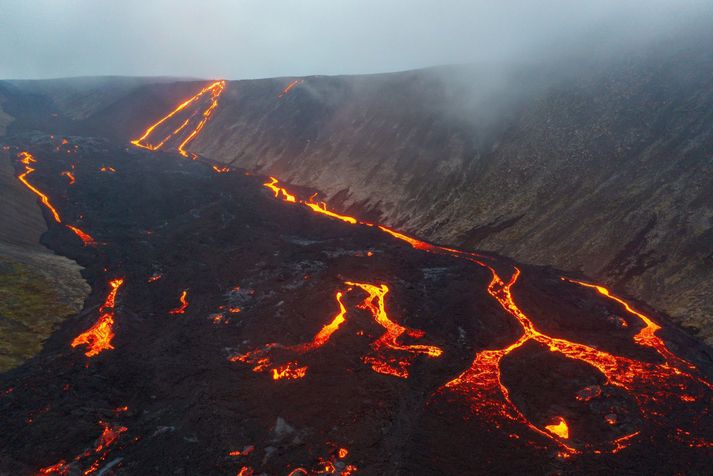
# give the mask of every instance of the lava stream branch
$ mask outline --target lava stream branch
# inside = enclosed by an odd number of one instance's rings
[[[389,318],[385,305],[385,296],[390,291],[386,284],[376,285],[364,283],[346,282],[347,285],[358,287],[368,294],[360,307],[369,311],[376,322],[385,329],[385,333],[371,345],[375,355],[364,356],[363,361],[370,366],[375,372],[407,379],[409,374],[408,370],[415,356],[421,354],[431,357],[438,357],[442,355],[442,349],[429,345],[406,345],[399,342],[401,336],[405,334],[413,338],[420,338],[426,335],[423,331],[404,327],[396,323]],[[410,353],[409,358],[394,359],[386,357],[383,353],[385,349]]]
[[[175,308],[168,311],[168,313],[173,315],[184,314],[189,305],[188,298],[187,299],[188,294],[188,290],[183,290],[179,297],[179,306]]]
[[[276,349],[280,349],[300,355],[313,351],[325,345],[345,321],[346,309],[342,301],[343,292],[336,292],[336,300],[339,308],[338,312],[328,324],[324,325],[311,341],[290,346],[285,346],[275,343],[267,344],[259,349],[231,357],[230,360],[234,362],[242,362],[252,366],[254,372],[272,371],[273,380],[288,379],[298,379],[304,377],[307,372],[307,366],[300,366],[297,362],[293,361],[278,365],[274,364],[271,355]]]
[[[179,125],[170,131],[169,133],[156,143],[152,144],[149,141],[155,130],[185,109],[189,106],[197,102],[206,94],[210,94],[210,105],[200,114],[200,118],[196,124],[190,131],[181,141],[177,147],[177,151],[184,157],[188,157],[189,153],[186,151],[186,147],[198,136],[218,106],[218,100],[227,85],[225,80],[216,81],[205,87],[193,96],[182,103],[169,113],[147,128],[140,137],[131,141],[131,144],[145,149],[154,151],[160,149],[169,141],[176,138],[185,131],[189,130],[188,126],[193,118],[198,115],[197,111],[193,111],[193,113]]]
[[[649,318],[636,310],[622,299],[613,296],[606,288],[581,282],[575,283],[593,288],[606,297],[619,303],[627,312],[641,320],[645,326],[633,339],[637,344],[652,347],[665,359],[664,363],[651,363],[614,355],[587,345],[547,335],[537,330],[531,319],[515,303],[511,290],[520,276],[520,270],[515,267],[508,282],[502,279],[493,265],[488,264],[492,259],[478,254],[430,244],[384,226],[361,221],[356,218],[330,211],[324,202],[316,202],[314,195],[303,201],[280,185],[275,176],[263,185],[272,191],[275,197],[289,203],[300,204],[315,212],[347,223],[378,227],[382,231],[420,250],[466,260],[489,270],[493,277],[486,291],[521,325],[523,333],[517,340],[505,348],[483,350],[477,353],[470,367],[442,387],[439,391],[451,390],[466,397],[475,413],[494,421],[508,420],[517,422],[557,444],[564,454],[569,455],[585,450],[602,453],[602,448],[578,443],[577,448],[569,441],[575,436],[562,416],[551,416],[549,424],[537,426],[521,412],[511,399],[508,390],[501,380],[501,363],[503,358],[531,340],[567,358],[583,362],[600,372],[609,384],[624,390],[634,397],[646,417],[652,420],[665,413],[660,410],[671,401],[686,402],[696,401],[696,397],[689,394],[701,394],[693,386],[702,385],[708,392],[711,387],[706,380],[695,377],[690,373],[695,367],[671,352],[656,334],[660,327]],[[420,334],[408,332],[388,319],[383,306],[383,297],[388,289],[379,287],[384,285],[365,285],[360,287],[369,294],[362,306],[388,331],[374,343],[374,348],[390,348],[433,356],[437,349],[430,346],[405,346],[396,341],[404,332],[413,337]],[[224,87],[224,83],[216,82],[204,89],[146,130],[142,137],[132,142],[138,146],[153,150],[163,145],[170,137],[155,146],[143,142],[156,128],[207,93],[211,93],[211,103],[198,123],[177,148],[181,155],[188,156],[184,148],[201,130],[217,106],[217,100]],[[299,378],[306,373],[306,368],[293,361],[277,367],[271,362],[270,354],[277,349],[296,349],[275,344],[269,344],[261,349],[232,358],[253,365],[256,372],[272,368],[274,378]],[[640,432],[635,432],[612,439],[607,451],[616,452],[629,444]],[[397,361],[397,366],[385,364],[394,374],[403,373],[402,363]],[[300,82],[294,80],[281,93],[280,98]],[[177,134],[188,126],[184,122],[173,131]]]
[[[85,246],[87,246],[95,244],[95,241],[93,237],[87,233],[76,227],[71,225],[67,225],[67,228],[71,230],[76,235],[81,239]]]
[[[91,328],[77,336],[70,345],[74,348],[80,345],[86,345],[87,349],[85,353],[86,357],[93,357],[106,350],[113,349],[112,341],[115,335],[113,328],[115,313],[115,302],[118,291],[124,282],[123,277],[109,281],[110,290],[103,304],[100,308],[100,315],[98,320]]]
[[[634,338],[635,343],[655,348],[667,361],[663,364],[644,362],[614,355],[587,345],[547,335],[538,331],[531,320],[515,303],[511,290],[522,272],[516,266],[508,282],[504,281],[493,266],[486,263],[491,259],[475,253],[434,245],[381,225],[376,225],[329,211],[324,203],[314,203],[314,195],[306,201],[301,200],[280,185],[275,176],[263,185],[272,190],[276,198],[287,202],[305,205],[313,211],[353,224],[376,226],[382,231],[420,250],[464,259],[489,270],[492,276],[487,292],[521,325],[524,334],[516,341],[503,349],[479,351],[469,369],[443,386],[437,393],[449,390],[462,395],[469,401],[474,412],[490,420],[508,420],[518,422],[555,443],[561,450],[560,454],[566,456],[582,452],[569,443],[570,429],[565,433],[560,425],[568,425],[561,416],[554,416],[555,423],[538,427],[520,411],[510,397],[510,392],[501,379],[501,360],[529,341],[534,341],[568,358],[586,363],[600,372],[608,383],[632,394],[644,413],[651,420],[657,420],[658,415],[665,414],[660,409],[673,401],[689,403],[697,399],[688,393],[701,394],[694,387],[700,383],[709,391],[711,383],[672,366],[669,361],[692,370],[692,365],[672,353],[655,333],[661,328],[649,318],[636,310],[622,299],[614,296],[601,286],[589,285],[605,296],[621,304],[628,312],[642,320],[645,326]],[[617,452],[630,443],[640,431],[613,439],[607,448],[594,447],[585,443],[577,446],[599,454],[604,451]],[[377,316],[380,312],[373,301],[380,293],[369,294],[370,302],[363,305]]]
[[[287,94],[293,89],[304,82],[304,79],[297,79],[291,81],[280,93],[277,98],[282,98]]]
[[[61,217],[56,209],[49,200],[48,196],[32,185],[27,179],[27,177],[35,172],[35,169],[29,165],[38,161],[28,152],[24,151],[19,154],[21,163],[25,165],[25,171],[18,176],[18,179],[31,191],[40,198],[41,203],[48,209],[57,223],[62,223]]]
[[[72,171],[64,171],[60,173],[62,174],[60,175],[67,177],[69,181],[69,185],[73,185],[76,181],[76,179]]]
[[[18,154],[20,161],[26,169],[16,177],[32,192],[39,198],[41,202],[50,212],[56,223],[62,224],[62,220],[60,214],[51,202],[48,196],[28,181],[28,176],[32,174],[37,170],[30,165],[37,162],[33,155],[26,151],[23,151]],[[67,228],[81,239],[85,246],[95,244],[94,239],[87,233],[75,226],[70,225],[66,225]],[[69,172],[63,172],[62,175],[67,175],[70,179],[70,186],[74,183],[74,176]]]
[[[73,468],[89,461],[92,462],[80,473],[85,476],[95,473],[106,459],[109,454],[111,447],[115,445],[123,433],[128,431],[127,427],[119,425],[113,425],[101,420],[97,423],[102,427],[102,432],[96,441],[94,448],[90,448],[81,453],[76,456],[69,462],[62,460],[55,464],[39,469],[37,475],[48,475],[67,476],[74,473]]]
[[[385,297],[389,290],[388,286],[384,284],[377,285],[365,283],[348,282],[344,284],[366,291],[367,296],[359,307],[369,312],[376,323],[383,327],[386,331],[382,336],[372,343],[373,354],[365,356],[361,359],[377,373],[404,378],[408,377],[408,369],[416,355],[425,355],[431,357],[438,357],[443,353],[439,347],[427,345],[407,345],[399,342],[400,337],[405,334],[413,338],[421,338],[426,334],[422,331],[408,328],[396,323],[389,318],[385,306]],[[237,361],[252,365],[255,372],[272,371],[273,379],[297,379],[306,376],[307,367],[292,361],[279,365],[274,364],[272,354],[279,351],[301,355],[315,350],[325,345],[346,320],[346,308],[342,300],[344,293],[340,291],[335,294],[339,310],[329,324],[324,325],[310,342],[289,346],[271,342],[259,349],[231,357],[231,361]],[[392,358],[385,355],[386,350],[405,352],[410,355],[404,358]]]
[[[634,337],[634,341],[640,345],[655,349],[670,365],[683,367],[689,370],[695,370],[695,366],[691,363],[673,354],[666,346],[662,339],[655,334],[661,327],[644,314],[636,310],[626,301],[612,294],[609,289],[602,286],[568,278],[560,278],[564,281],[580,285],[581,286],[594,289],[601,295],[619,304],[630,314],[641,320],[644,326]]]

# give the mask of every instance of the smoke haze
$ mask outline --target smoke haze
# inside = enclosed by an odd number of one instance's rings
[[[529,62],[552,58],[579,57],[615,53],[658,39],[710,17],[711,2],[688,0],[583,0],[575,2],[563,0],[532,1],[436,0],[272,0],[151,0],[65,0],[0,0],[0,78],[41,78],[95,75],[177,76],[204,78],[222,77],[231,79],[320,74],[378,73],[445,64],[480,62]]]

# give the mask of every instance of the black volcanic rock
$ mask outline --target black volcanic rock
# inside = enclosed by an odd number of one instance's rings
[[[488,291],[493,276],[485,267],[450,255],[420,251],[371,226],[346,224],[274,198],[261,177],[240,172],[216,173],[208,163],[188,160],[172,154],[128,150],[76,137],[65,146],[45,137],[28,150],[38,159],[32,179],[60,210],[64,221],[91,234],[96,243],[87,247],[64,226],[50,221],[42,240],[51,249],[80,263],[93,290],[82,312],[60,325],[38,356],[0,377],[3,430],[0,436],[0,474],[35,474],[39,469],[65,461],[70,475],[93,468],[106,474],[233,474],[248,466],[258,474],[287,474],[300,467],[311,474],[327,469],[346,475],[355,466],[360,474],[436,474],[671,473],[710,474],[711,442],[711,388],[693,378],[673,382],[641,374],[638,393],[611,384],[593,367],[530,340],[503,358],[501,378],[517,408],[540,432],[515,419],[502,418],[488,410],[503,403],[497,398],[473,399],[481,378],[460,386],[446,386],[470,367],[476,354],[508,347],[522,335],[522,327]],[[522,276],[512,288],[513,298],[541,332],[634,360],[664,373],[661,354],[632,340],[644,324],[618,305],[586,288],[563,282],[555,269],[522,266]],[[389,285],[385,308],[392,322],[424,332],[401,335],[400,344],[438,346],[444,353],[437,358],[391,349],[379,355],[395,366],[407,359],[408,379],[373,371],[365,357],[378,354],[373,345],[385,332],[364,305],[365,293],[346,281]],[[667,323],[661,332],[668,346],[698,367],[691,375],[710,380],[713,364],[706,348]],[[70,343],[109,310],[114,314],[114,347],[88,359],[84,345],[72,348]],[[346,310],[345,321],[323,346],[300,354],[286,347],[308,342],[339,313],[338,291]],[[563,455],[563,447],[541,430],[559,416],[566,419],[571,433],[565,442],[583,454]],[[262,363],[233,360],[270,343],[280,343],[266,354],[273,360],[265,371],[252,371]],[[273,380],[270,370],[288,360],[308,369],[302,378]],[[497,256],[482,257],[508,280],[516,263]],[[113,307],[105,303],[110,279],[124,278]],[[76,184],[70,186],[59,173],[75,163]],[[612,440],[636,433],[618,452],[611,453]],[[188,304],[183,313],[174,312],[184,290]],[[662,321],[661,315],[637,302],[636,307]],[[612,316],[621,316],[628,324],[622,327]],[[312,191],[294,189],[301,198]]]

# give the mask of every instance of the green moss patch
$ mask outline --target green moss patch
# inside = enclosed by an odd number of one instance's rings
[[[5,371],[18,365],[40,352],[44,342],[59,322],[75,312],[72,307],[64,303],[51,281],[24,264],[0,259],[0,371]]]

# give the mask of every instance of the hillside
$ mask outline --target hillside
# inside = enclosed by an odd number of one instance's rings
[[[292,78],[229,82],[214,116],[188,150],[211,159],[274,175],[321,191],[333,207],[363,214],[439,242],[496,252],[527,262],[583,272],[654,305],[709,344],[713,342],[713,302],[708,297],[713,291],[713,157],[713,55],[700,45],[711,44],[710,33],[671,37],[626,57],[554,64],[457,66],[385,75],[304,78],[283,95]],[[9,133],[35,128],[49,132],[104,136],[117,143],[125,143],[206,83],[146,81],[121,88],[121,96],[107,90],[99,108],[86,115],[85,101],[70,102],[51,99],[71,94],[48,96],[17,82],[7,85],[5,111],[18,111]]]

